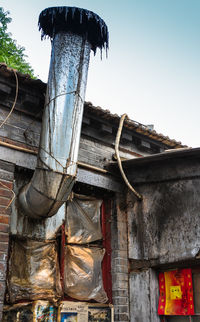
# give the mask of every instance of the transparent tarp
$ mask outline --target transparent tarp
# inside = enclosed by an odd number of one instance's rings
[[[74,199],[68,202],[66,218],[66,227],[67,243],[72,244],[70,243],[79,244],[84,244],[96,241],[102,239],[101,227],[100,212],[100,208],[103,201],[94,198],[80,195],[74,195]]]
[[[64,290],[66,294],[73,298],[80,300],[94,300],[100,303],[106,303],[108,299],[103,287],[102,274],[101,265],[105,251],[103,249],[93,246],[89,247],[71,246],[67,245],[65,249],[65,265],[64,286]]]
[[[11,304],[21,300],[36,300],[40,299],[53,300],[57,300],[61,294],[60,277],[57,253],[56,245],[55,241],[44,242],[26,239],[13,239],[11,245],[8,275],[8,293]]]

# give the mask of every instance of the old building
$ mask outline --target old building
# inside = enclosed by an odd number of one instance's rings
[[[135,121],[125,120],[120,141],[120,156],[129,181],[142,196],[142,201],[138,201],[134,194],[125,185],[117,165],[114,146],[120,117],[85,102],[78,162],[78,171],[73,193],[66,204],[60,208],[57,214],[49,218],[40,220],[29,218],[19,211],[18,196],[20,189],[29,182],[36,165],[46,84],[17,73],[17,78],[19,84],[16,103],[13,111],[4,122],[15,100],[16,92],[16,79],[13,71],[1,64],[0,73],[0,195],[0,240],[0,269],[1,310],[5,310],[4,317],[9,321],[17,314],[30,321],[30,303],[47,300],[57,308],[62,301],[84,303],[101,303],[105,309],[107,304],[114,304],[114,321],[162,321],[158,314],[159,294],[159,273],[178,268],[192,268],[195,309],[197,314],[199,306],[198,293],[198,263],[199,245],[198,241],[199,227],[198,205],[199,173],[199,149],[182,150],[183,145],[162,135]],[[179,318],[168,317],[165,321],[189,321],[187,315]],[[74,277],[74,262],[79,267]],[[172,152],[163,152],[171,148]],[[198,321],[197,315],[192,321]]]
[[[43,10],[39,18],[39,26],[43,37],[48,36],[53,41],[49,76],[47,85],[39,80],[34,80],[13,70],[2,64],[0,66],[0,293],[0,313],[3,321],[74,321],[82,322],[93,321],[170,322],[199,321],[200,311],[199,289],[200,285],[199,252],[199,149],[191,149],[154,131],[152,127],[143,125],[129,119],[125,114],[120,117],[84,101],[90,52],[108,48],[108,29],[103,20],[92,12],[76,7],[54,7]]]

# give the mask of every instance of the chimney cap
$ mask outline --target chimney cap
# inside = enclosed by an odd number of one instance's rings
[[[96,53],[96,49],[99,48],[101,51],[103,48],[108,49],[108,30],[107,26],[103,20],[96,14],[91,11],[85,9],[74,7],[63,6],[61,7],[50,7],[43,10],[40,14],[38,24],[41,31],[41,39],[48,37],[52,38],[59,32],[65,31],[68,32],[72,32],[72,33],[85,36],[91,45],[91,49]]]

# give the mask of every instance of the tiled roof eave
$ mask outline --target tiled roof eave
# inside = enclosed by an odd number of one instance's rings
[[[156,132],[155,130],[151,130],[146,126],[134,120],[126,119],[124,123],[124,127],[139,134],[141,134],[149,138],[158,142],[161,142],[169,147],[174,148],[184,148],[188,146],[182,144],[182,143]],[[116,114],[112,114],[109,110],[105,110],[98,106],[94,106],[91,102],[85,102],[85,110],[94,116],[98,116],[105,120],[114,122],[117,126],[119,124],[120,116]],[[30,87],[32,86],[42,93],[46,94],[45,93],[46,89],[46,84],[38,79],[31,79],[29,75],[27,75],[17,72],[18,77],[22,85],[27,85]],[[14,75],[12,69],[8,67],[4,63],[0,63],[0,75],[4,77],[14,79]]]

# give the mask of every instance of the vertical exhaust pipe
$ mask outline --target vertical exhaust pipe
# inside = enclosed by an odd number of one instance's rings
[[[41,217],[45,218],[54,215],[63,203],[67,200],[75,181],[77,170],[77,163],[80,137],[84,102],[89,62],[90,54],[91,49],[95,54],[98,47],[102,51],[103,48],[108,49],[108,32],[107,27],[103,20],[97,15],[90,11],[74,7],[52,7],[42,11],[39,17],[39,29],[42,33],[42,38],[50,37],[52,44],[51,58],[47,88],[38,156],[37,165],[36,169],[30,183],[23,188],[19,195],[19,203],[21,208],[24,213],[32,217],[37,218]]]

